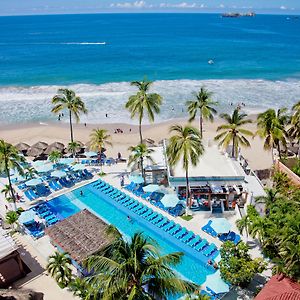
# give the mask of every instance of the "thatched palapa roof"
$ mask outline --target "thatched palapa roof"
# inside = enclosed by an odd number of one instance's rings
[[[42,154],[43,154],[44,150],[43,149],[34,147],[30,147],[27,151],[27,155],[29,156],[36,157]]]
[[[38,148],[44,150],[48,147],[48,144],[45,142],[40,141],[31,146],[31,148]]]
[[[28,144],[24,143],[19,143],[15,145],[16,149],[19,151],[25,151],[29,149],[30,147]]]
[[[103,247],[112,242],[114,238],[107,233],[108,225],[103,221],[86,209],[72,216],[61,221],[45,230],[54,244],[55,244],[61,248],[71,256],[76,262],[80,264],[87,258],[98,251]]]

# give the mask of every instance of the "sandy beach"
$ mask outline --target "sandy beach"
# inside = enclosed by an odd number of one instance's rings
[[[31,145],[38,141],[43,141],[49,143],[57,141],[67,144],[70,138],[69,127],[68,123],[56,121],[58,123],[39,123],[23,125],[18,125],[3,127],[0,132],[0,138],[13,144],[21,142],[25,142]],[[112,138],[113,148],[108,147],[106,154],[112,157],[117,157],[117,153],[121,152],[123,157],[128,157],[128,147],[137,144],[139,140],[138,130],[138,126],[134,125],[121,123],[103,124],[86,124],[88,125],[74,123],[74,133],[75,139],[84,143],[88,142],[91,131],[95,128],[104,128],[108,130]],[[257,170],[270,168],[272,164],[271,154],[263,149],[263,142],[259,137],[250,138],[251,148],[242,148],[242,153],[248,160],[252,169]],[[157,143],[161,140],[169,136],[169,129],[172,124],[186,124],[188,120],[182,119],[174,119],[169,121],[143,126],[143,137],[152,139]],[[212,143],[216,133],[216,128],[224,121],[217,119],[212,123],[204,122],[204,147],[208,142]],[[253,132],[256,132],[256,123],[247,125],[247,128]],[[122,129],[124,133],[114,133],[116,128]],[[198,119],[192,125],[198,127]],[[255,119],[254,114],[249,118]]]

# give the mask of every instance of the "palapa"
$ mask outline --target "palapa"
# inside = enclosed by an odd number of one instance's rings
[[[31,146],[31,148],[38,148],[44,150],[48,147],[48,144],[45,142],[40,141]]]
[[[44,153],[44,150],[40,148],[32,147],[30,147],[27,151],[27,156],[36,157]]]
[[[25,151],[29,149],[30,147],[28,144],[24,143],[19,143],[15,145],[15,148],[19,151]]]
[[[61,248],[70,255],[73,260],[80,264],[87,258],[97,252],[103,247],[114,241],[114,237],[107,234],[108,225],[89,211],[85,209],[84,210],[70,217],[65,219],[46,229],[46,231],[53,243]]]

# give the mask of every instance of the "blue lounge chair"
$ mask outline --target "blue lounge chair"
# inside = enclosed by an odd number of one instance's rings
[[[164,217],[163,216],[159,214],[160,215],[156,216],[158,217],[151,221],[152,224],[155,225],[162,220],[163,220]]]
[[[28,190],[24,192],[25,196],[31,201],[35,199],[29,192]]]
[[[167,218],[163,217],[160,221],[155,224],[158,228],[159,227],[166,222]]]
[[[192,238],[193,240],[194,234],[194,233],[190,231],[189,231],[187,235],[186,235],[181,239],[184,243],[188,243]]]
[[[55,218],[48,220],[47,223],[48,225],[52,225],[58,222],[59,221],[55,216]]]
[[[39,196],[32,190],[28,190],[29,194],[35,199]]]
[[[153,222],[159,217],[159,214],[154,212],[152,215],[147,218],[148,221],[152,223]]]
[[[187,243],[187,245],[193,247],[194,246],[202,240],[198,234],[197,236],[196,236]]]
[[[207,244],[208,246],[208,243],[206,239],[203,239],[202,241],[195,246],[193,248],[198,251],[201,251]]]
[[[169,234],[173,235],[176,234],[180,229],[181,231],[181,226],[179,224],[175,224],[177,225],[172,229],[169,231]]]
[[[181,239],[187,234],[188,234],[188,232],[186,228],[184,228],[176,234],[174,236],[178,239],[180,240]]]
[[[167,232],[173,228],[174,226],[175,228],[175,224],[176,225],[174,221],[171,221],[167,226],[163,227],[163,229],[166,233]]]
[[[144,209],[139,210],[137,214],[141,216],[144,214],[148,211],[148,208],[146,207],[142,208]]]
[[[212,254],[215,249],[217,249],[216,245],[213,243],[210,245],[204,250],[203,249],[203,254],[206,256],[208,256]]]
[[[55,191],[59,190],[59,188],[57,186],[56,187],[52,181],[48,183],[50,184],[49,185],[52,190]]]
[[[140,204],[131,210],[134,212],[136,212],[144,207],[142,204]]]

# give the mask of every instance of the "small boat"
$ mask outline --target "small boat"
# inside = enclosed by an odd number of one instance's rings
[[[212,60],[208,60],[208,64],[213,65],[214,63],[214,61]]]

